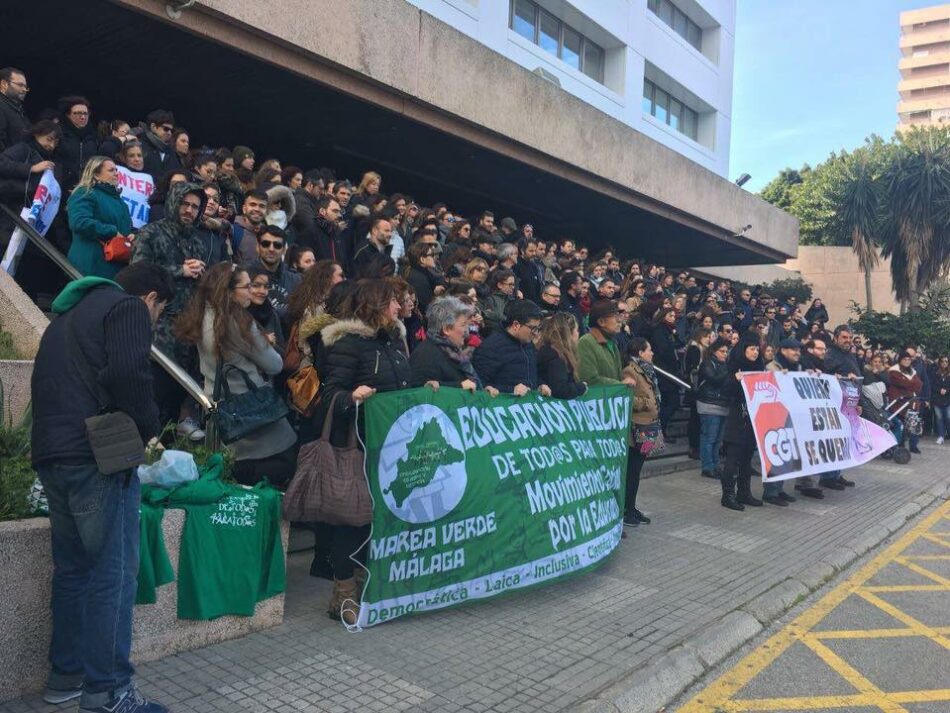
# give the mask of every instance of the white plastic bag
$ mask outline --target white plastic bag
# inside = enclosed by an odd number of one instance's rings
[[[174,487],[192,481],[197,480],[199,476],[197,467],[191,453],[177,450],[164,450],[159,461],[151,465],[143,465],[138,467],[138,475],[141,483],[167,488]]]

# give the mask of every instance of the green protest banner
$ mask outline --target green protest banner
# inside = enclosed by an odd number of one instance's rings
[[[373,528],[367,556],[369,578],[363,594],[359,626],[372,626],[409,613],[433,610],[555,580],[593,568],[616,548],[621,537],[628,432],[630,425],[630,392],[626,386],[593,387],[583,397],[569,401],[529,395],[520,398],[442,388],[437,392],[424,388],[375,395],[366,404],[366,469],[374,505]]]

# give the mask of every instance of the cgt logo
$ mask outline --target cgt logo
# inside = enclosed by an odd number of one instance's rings
[[[769,462],[775,469],[779,469],[789,464],[801,461],[801,456],[794,435],[794,429],[784,427],[768,431],[764,437],[765,454]]]
[[[779,391],[777,385],[769,381],[758,381],[754,383],[750,406],[754,409],[764,404],[779,402]]]

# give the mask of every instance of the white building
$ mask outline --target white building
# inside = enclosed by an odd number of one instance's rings
[[[529,70],[542,72],[568,92],[723,177],[728,177],[735,36],[735,0],[408,0],[416,6]]]

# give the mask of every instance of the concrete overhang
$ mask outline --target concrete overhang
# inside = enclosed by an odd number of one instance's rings
[[[780,262],[797,254],[798,222],[793,217],[580,100],[402,0],[349,0],[344,10],[338,0],[204,0],[185,10],[175,24],[193,33],[215,40],[374,104],[564,178],[697,231],[728,245],[728,262]],[[112,0],[117,3],[168,22],[164,0]]]

